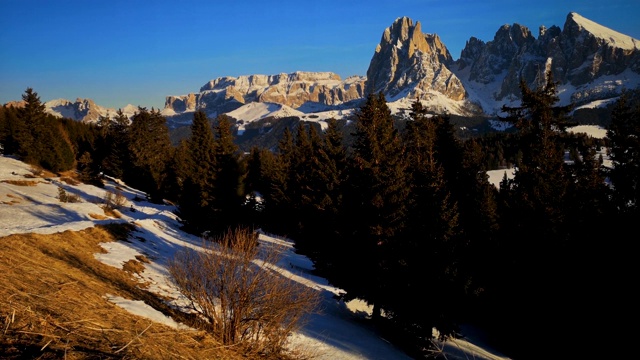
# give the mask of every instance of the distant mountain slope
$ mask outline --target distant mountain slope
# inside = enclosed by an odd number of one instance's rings
[[[221,114],[232,116],[240,127],[263,118],[297,117],[301,120],[321,122],[331,117],[348,120],[369,93],[384,93],[394,114],[402,117],[406,115],[412,101],[419,99],[430,111],[466,117],[497,117],[503,104],[513,106],[519,104],[521,78],[531,88],[543,83],[545,71],[550,70],[558,84],[558,94],[562,104],[574,103],[583,109],[595,109],[595,105],[615,98],[625,89],[640,88],[640,41],[571,12],[567,16],[563,28],[539,26],[537,38],[527,27],[517,24],[500,26],[492,41],[485,42],[472,36],[455,62],[439,35],[422,33],[422,24],[407,17],[397,18],[382,34],[380,42],[375,48],[366,76],[353,76],[343,80],[333,72],[299,72],[264,75],[258,74],[235,77],[222,77],[207,81],[198,91],[184,95],[167,96],[163,113],[171,130],[191,124],[194,110],[204,110],[211,119]],[[97,121],[100,116],[115,116],[116,110],[103,108],[89,99],[78,99],[74,102],[58,99],[46,103],[48,112],[58,116],[89,122]],[[123,111],[131,117],[138,109],[129,104]],[[270,104],[261,108],[252,104]]]
[[[567,15],[563,30],[554,25],[549,28],[540,26],[537,39],[527,27],[517,24],[500,26],[493,40],[487,42],[471,37],[462,51],[459,59],[455,61],[438,35],[422,33],[422,24],[407,17],[397,18],[391,26],[384,30],[379,44],[375,49],[366,77],[353,77],[342,81],[333,73],[298,72],[290,74],[241,76],[237,78],[225,77],[212,80],[205,84],[198,93],[167,97],[163,113],[171,120],[173,116],[185,123],[181,114],[201,108],[211,116],[232,111],[252,102],[280,103],[308,115],[315,114],[322,119],[328,110],[341,110],[331,115],[339,117],[352,113],[346,109],[356,107],[368,93],[383,92],[390,103],[398,102],[397,108],[405,107],[408,102],[419,99],[431,110],[464,116],[495,116],[503,105],[518,103],[520,94],[519,83],[521,78],[532,88],[544,80],[543,73],[550,69],[559,84],[558,88],[561,102],[566,104],[572,101],[578,105],[615,97],[624,89],[638,88],[640,84],[640,41],[589,20],[572,11]]]

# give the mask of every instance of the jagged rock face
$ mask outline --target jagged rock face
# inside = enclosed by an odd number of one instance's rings
[[[597,24],[574,13],[569,13],[563,29],[555,25],[548,28],[541,25],[537,39],[525,26],[517,24],[501,26],[491,41],[485,42],[473,36],[468,40],[459,60],[454,61],[437,34],[422,34],[420,21],[415,23],[407,17],[397,18],[389,28],[385,29],[372,57],[366,77],[355,76],[342,80],[337,74],[329,72],[297,72],[288,74],[223,77],[207,82],[198,93],[166,97],[165,108],[168,115],[181,116],[190,111],[204,109],[210,116],[232,111],[251,102],[267,102],[283,104],[302,112],[318,112],[327,110],[326,106],[349,107],[368,94],[382,92],[390,102],[403,99],[419,99],[436,111],[440,109],[461,115],[484,113],[495,115],[506,102],[515,102],[520,96],[520,79],[524,80],[530,88],[544,84],[546,71],[550,70],[563,93],[564,102],[568,97],[577,105],[589,101],[610,98],[617,95],[623,88],[637,87],[640,82],[640,41]]]
[[[470,72],[470,80],[486,84],[494,81],[497,76],[509,68],[515,56],[521,48],[534,42],[535,39],[527,28],[515,23],[513,26],[507,25],[503,25],[496,33],[493,40],[485,44],[480,52],[478,48],[478,43],[474,49],[464,49],[468,52],[474,51],[477,55],[475,61],[473,61]]]
[[[202,86],[199,93],[182,96],[168,96],[165,101],[165,109],[170,109],[177,113],[202,109],[206,110],[209,114],[229,112],[249,102],[272,102],[286,105],[295,109],[307,103],[317,103],[327,105],[337,105],[363,97],[365,77],[352,77],[342,80],[339,75],[329,72],[296,72],[289,74],[265,75],[252,75],[236,77],[223,77],[212,80]]]
[[[53,100],[45,103],[46,111],[51,114],[57,116],[84,122],[96,122],[100,117],[109,114],[112,116],[115,115],[115,111],[98,106],[93,100],[77,98],[74,102],[63,99]]]
[[[165,100],[165,108],[171,108],[175,110],[173,111],[180,112],[191,111],[195,110],[196,104],[196,96],[193,92],[189,94],[184,96],[167,96]]]
[[[367,72],[367,80],[364,94],[383,92],[389,101],[400,95],[420,98],[424,94],[434,91],[439,92],[454,100],[462,100],[466,94],[461,82],[447,67],[453,60],[448,50],[437,35],[422,34],[420,21],[414,25],[412,20],[406,17],[396,19],[392,25],[383,32],[381,41],[376,49]]]
[[[540,26],[538,39],[534,38],[526,27],[517,24],[501,27],[492,41],[485,44],[473,37],[468,41],[457,63],[460,70],[471,65],[469,80],[484,84],[499,80],[499,76],[504,76],[500,88],[494,95],[494,100],[501,100],[511,96],[520,97],[519,83],[522,78],[531,88],[543,83],[545,70],[551,70],[555,79],[560,85],[567,84],[578,88],[603,76],[619,74],[628,69],[640,74],[640,54],[637,40],[597,24],[574,13],[568,13],[563,30],[556,26],[548,28]],[[617,90],[609,89],[583,89],[575,93],[571,100],[578,101],[595,100],[600,92],[600,97],[609,97]]]
[[[619,33],[620,42],[611,37],[607,39],[600,36],[598,32],[603,30],[601,26],[574,13],[569,13],[562,34],[565,54],[568,67],[571,71],[566,78],[574,85],[581,85],[587,83],[593,79],[605,75],[618,74],[630,66],[633,61],[637,61],[639,54],[638,41]],[[616,33],[610,30],[608,32]]]

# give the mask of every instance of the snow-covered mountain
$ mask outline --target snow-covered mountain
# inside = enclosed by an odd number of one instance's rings
[[[383,31],[380,42],[375,48],[366,76],[354,76],[344,79],[332,72],[296,72],[288,74],[262,75],[258,74],[235,77],[222,77],[208,81],[195,93],[167,96],[162,112],[170,129],[189,126],[195,110],[204,110],[211,119],[224,113],[237,120],[239,134],[246,124],[266,118],[296,117],[302,120],[324,123],[327,118],[348,119],[370,93],[384,92],[394,114],[408,111],[412,102],[418,98],[429,110],[463,116],[496,117],[503,105],[517,105],[519,101],[519,83],[521,78],[532,88],[542,83],[545,70],[551,70],[558,84],[558,92],[562,105],[572,102],[581,108],[594,108],[617,97],[623,89],[640,88],[640,40],[619,33],[572,12],[567,15],[564,28],[540,26],[537,38],[527,27],[517,24],[500,26],[492,40],[487,42],[471,37],[462,51],[458,60],[454,60],[446,46],[437,34],[424,34],[421,23],[406,17],[397,18],[392,25]],[[74,102],[59,99],[46,102],[47,111],[57,116],[88,122],[96,121],[101,116],[114,116],[117,111],[96,105],[91,99],[78,99]],[[130,118],[137,111],[137,107],[130,105],[122,109]]]
[[[556,26],[539,28],[539,34],[536,39],[527,28],[518,24],[504,25],[497,31],[493,40],[486,43],[473,37],[467,43],[461,53],[461,57],[451,66],[451,70],[461,79],[467,93],[467,98],[481,106],[486,114],[495,114],[503,104],[511,104],[518,101],[520,92],[519,83],[521,78],[531,87],[535,87],[544,81],[545,70],[551,70],[555,80],[559,82],[558,91],[562,104],[574,103],[579,106],[595,101],[614,98],[624,89],[634,89],[640,87],[640,41],[603,26],[572,12],[568,14],[562,30]]]
[[[45,112],[57,117],[70,119],[87,123],[94,123],[98,121],[101,116],[108,117],[112,119],[116,116],[118,110],[121,110],[130,120],[136,113],[139,107],[129,104],[123,108],[117,110],[112,108],[108,108],[98,105],[91,99],[78,98],[73,102],[69,100],[60,98],[44,102],[45,108]],[[11,101],[3,105],[20,108],[24,106],[26,102],[22,101]]]
[[[76,98],[75,103],[65,99],[57,99],[45,102],[46,112],[55,116],[71,119],[84,122],[97,122],[100,116],[107,116],[112,118],[117,114],[117,109],[108,108],[98,105],[91,99]],[[121,109],[125,115],[130,118],[137,112],[138,107],[130,104]]]
[[[416,98],[433,111],[465,116],[479,115],[490,116],[496,115],[504,104],[512,105],[519,100],[519,82],[522,77],[531,88],[543,81],[544,70],[550,69],[559,85],[559,95],[564,105],[572,101],[579,106],[587,106],[591,102],[614,98],[624,89],[634,89],[640,87],[640,41],[603,26],[572,12],[568,14],[563,28],[540,26],[537,39],[526,26],[517,24],[500,26],[492,41],[484,42],[474,37],[469,39],[458,60],[454,60],[446,47],[437,34],[422,34],[420,23],[406,17],[399,18],[383,32],[380,43],[376,48],[365,77],[351,77],[342,81],[336,74],[300,72],[289,74],[225,77],[208,81],[198,92],[180,96],[167,96],[163,113],[168,118],[170,125],[187,124],[193,111],[203,109],[210,116],[233,112],[233,117],[245,123],[269,116],[261,112],[260,118],[252,117],[250,108],[242,109],[254,102],[276,103],[285,105],[315,119],[342,118],[352,113],[368,93],[384,92],[392,109],[404,109]],[[275,111],[272,116],[282,116]],[[242,114],[249,117],[234,117]],[[305,115],[297,115],[303,120]]]

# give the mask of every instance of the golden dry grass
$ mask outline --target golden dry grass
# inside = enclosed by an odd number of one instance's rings
[[[74,178],[66,176],[62,177],[61,176],[60,180],[70,185],[74,185],[73,186],[77,185],[81,183],[80,181]]]
[[[12,200],[6,201],[0,201],[0,204],[8,205],[12,205],[20,203],[23,199],[20,197],[16,195],[12,194],[6,194],[7,197],[11,199]]]
[[[120,218],[122,217],[122,213],[120,213],[117,209],[113,209],[107,206],[102,206],[102,208],[105,214],[106,215],[113,218]]]
[[[23,186],[36,186],[39,182],[40,181],[28,180],[2,180],[1,182],[7,183],[12,185]]]
[[[88,216],[94,219],[100,220],[104,220],[108,218],[107,216],[99,214],[93,213],[89,213]]]
[[[178,330],[132,314],[108,301],[104,295],[109,294],[129,299],[140,300],[180,322],[191,324],[187,315],[172,310],[156,296],[140,288],[130,273],[101,263],[93,255],[105,251],[98,245],[103,242],[125,240],[132,229],[130,225],[105,225],[77,232],[67,231],[51,235],[29,234],[18,234],[0,238],[0,339],[0,359],[244,359],[240,355],[226,348],[205,332]],[[145,259],[138,259],[137,263],[141,266]]]
[[[54,177],[58,176],[58,175],[54,173],[39,166],[33,165],[32,165],[30,170],[32,174],[26,174],[23,176],[28,177]]]

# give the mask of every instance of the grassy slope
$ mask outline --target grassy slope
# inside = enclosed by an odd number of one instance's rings
[[[125,241],[129,230],[126,225],[110,225],[91,228],[78,232],[67,231],[50,235],[28,234],[18,234],[0,238],[0,358],[5,359],[60,359],[242,359],[242,357],[222,346],[209,335],[201,331],[177,330],[132,314],[108,301],[104,295],[109,294],[131,299],[141,300],[179,321],[190,323],[183,315],[175,313],[153,294],[143,290],[127,271],[108,266],[95,259],[94,253],[104,252],[99,243],[111,241]],[[133,272],[143,264],[130,264],[122,267]]]

